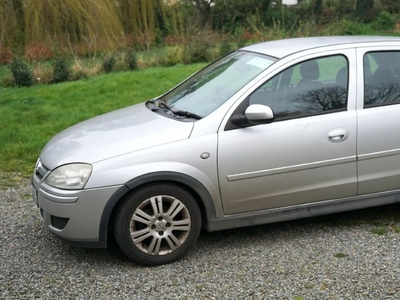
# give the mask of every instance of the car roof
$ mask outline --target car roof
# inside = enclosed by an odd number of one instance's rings
[[[260,53],[278,58],[282,58],[290,54],[307,50],[318,48],[338,45],[364,43],[368,43],[391,42],[395,41],[400,43],[400,37],[388,36],[328,36],[324,37],[317,37],[295,38],[279,40],[269,41],[248,46],[241,49],[242,50]]]

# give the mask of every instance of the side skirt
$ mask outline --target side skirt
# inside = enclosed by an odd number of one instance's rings
[[[398,203],[400,203],[400,190],[378,193],[374,194],[331,200],[316,202],[294,206],[273,209],[236,215],[228,215],[218,219],[209,220],[203,227],[208,231],[214,231],[251,226],[272,223],[312,217],[337,213],[354,210]]]

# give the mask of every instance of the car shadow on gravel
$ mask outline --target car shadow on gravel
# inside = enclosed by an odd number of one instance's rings
[[[198,243],[201,247],[208,248],[219,248],[222,250],[231,248],[233,244],[240,244],[245,245],[249,243],[258,243],[258,241],[267,239],[272,241],[278,237],[282,237],[289,240],[292,236],[301,234],[310,235],[314,232],[323,230],[327,231],[333,228],[342,228],[364,226],[369,230],[371,234],[384,235],[390,232],[400,233],[400,204],[389,205],[334,214],[289,221],[227,230],[214,232],[207,232],[203,230],[199,238]]]
[[[391,205],[323,216],[270,224],[247,227],[214,232],[210,232],[202,231],[195,247],[183,261],[192,260],[196,260],[207,252],[212,252],[216,255],[225,253],[233,248],[246,250],[246,247],[250,248],[258,244],[260,241],[267,240],[271,242],[278,241],[281,243],[290,242],[292,238],[312,235],[319,231],[329,232],[332,228],[341,228],[361,226],[366,226],[369,228],[381,228],[384,235],[391,231],[400,232],[400,204]],[[108,243],[108,249],[97,249],[77,248],[65,244],[49,233],[45,233],[47,241],[41,245],[56,260],[62,257],[62,261],[70,261],[79,265],[80,264],[99,266],[101,265],[124,266],[139,268],[144,268],[134,263],[122,253],[115,240],[111,237]],[[368,229],[373,236],[373,230]]]

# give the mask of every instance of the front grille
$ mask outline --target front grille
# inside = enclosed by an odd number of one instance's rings
[[[51,225],[55,228],[61,230],[65,228],[69,220],[69,218],[64,218],[58,217],[51,215]]]
[[[49,169],[41,163],[40,159],[36,165],[35,170],[35,174],[38,178],[40,181],[49,171]]]

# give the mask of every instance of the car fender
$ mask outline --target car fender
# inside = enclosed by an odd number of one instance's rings
[[[176,172],[163,171],[159,172],[149,173],[135,178],[129,181],[112,195],[104,208],[100,223],[99,232],[99,241],[107,241],[107,233],[109,222],[115,207],[122,198],[128,193],[138,187],[147,184],[155,182],[165,181],[177,183],[185,186],[194,192],[196,197],[202,203],[199,203],[204,210],[203,222],[207,222],[216,219],[216,209],[214,200],[210,193],[204,185],[194,178],[184,174]]]

